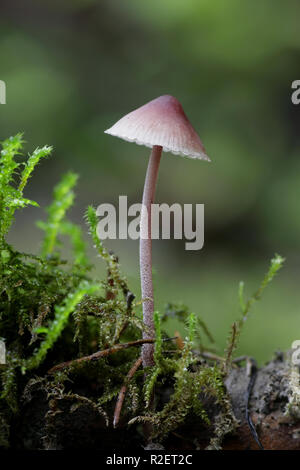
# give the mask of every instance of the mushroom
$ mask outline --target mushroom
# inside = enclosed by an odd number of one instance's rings
[[[151,206],[154,201],[155,190],[158,172],[162,151],[198,159],[210,161],[199,137],[186,116],[180,103],[175,97],[168,95],[163,95],[126,115],[104,133],[121,138],[127,141],[132,142],[152,148],[149,160],[144,187],[140,223],[140,273],[143,304],[143,320],[146,328],[143,334],[144,339],[155,335],[153,315],[154,309],[152,272],[152,251],[151,228]],[[142,351],[143,368],[154,365],[154,344],[144,344]]]

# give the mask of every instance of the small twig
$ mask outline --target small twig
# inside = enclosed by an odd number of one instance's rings
[[[256,361],[252,358],[247,358],[247,373],[249,380],[248,386],[245,394],[246,408],[245,416],[251,432],[251,434],[261,450],[265,450],[259,438],[255,427],[252,420],[250,413],[250,400],[252,392],[255,382],[257,374],[257,366]]]
[[[209,360],[213,360],[219,362],[224,363],[226,359],[222,357],[212,353],[205,351],[203,351],[198,353],[199,355],[200,356],[204,358]]]
[[[140,356],[129,371],[127,375],[123,385],[120,390],[115,408],[114,414],[113,425],[115,429],[118,425],[122,408],[125,397],[127,390],[128,384],[142,363],[142,359]]]
[[[163,342],[175,340],[177,339],[177,336],[172,337],[162,338],[162,340]]]
[[[210,360],[223,363],[226,361],[226,358],[222,357],[208,351],[193,351],[195,355],[197,355],[209,360]],[[240,356],[236,358],[232,359],[232,364],[240,364],[240,363],[248,360],[248,356],[244,355],[245,356]]]
[[[233,359],[232,362],[232,363],[237,364],[239,364],[240,363],[248,360],[248,356],[244,355]]]
[[[142,339],[126,343],[117,344],[111,347],[101,351],[99,351],[88,356],[86,356],[73,360],[61,363],[51,368],[47,373],[52,374],[57,371],[74,365],[83,362],[88,361],[92,361],[97,360],[101,358],[106,357],[111,354],[115,353],[121,350],[130,348],[131,347],[136,347],[142,345],[146,343],[154,343],[155,339],[150,338],[146,339]]]

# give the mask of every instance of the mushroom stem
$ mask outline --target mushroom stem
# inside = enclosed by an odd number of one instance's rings
[[[153,315],[154,307],[152,273],[152,248],[151,225],[151,206],[154,201],[155,190],[158,172],[162,151],[162,146],[154,145],[149,160],[144,187],[140,225],[140,267],[141,287],[143,303],[143,319],[146,329],[143,333],[143,338],[147,339],[154,336],[154,322]],[[142,348],[142,353],[143,367],[154,366],[154,346],[151,344],[144,344]]]

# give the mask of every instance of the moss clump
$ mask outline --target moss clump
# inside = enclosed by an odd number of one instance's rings
[[[168,305],[163,315],[155,314],[156,337],[155,346],[155,366],[146,371],[146,381],[143,370],[139,370],[126,382],[128,373],[139,357],[140,351],[135,340],[140,340],[144,328],[140,304],[130,290],[125,277],[121,275],[117,257],[106,250],[96,233],[97,219],[93,206],[86,211],[86,220],[94,246],[107,268],[107,276],[105,280],[91,279],[90,271],[91,265],[87,257],[81,229],[67,218],[67,212],[74,200],[77,177],[74,173],[67,173],[54,189],[53,201],[47,209],[48,219],[37,224],[44,232],[40,255],[21,253],[7,243],[6,236],[13,222],[15,210],[30,205],[39,206],[36,202],[24,198],[23,192],[36,165],[51,153],[51,147],[37,148],[26,160],[21,154],[23,142],[21,134],[2,142],[0,166],[0,335],[6,346],[6,364],[0,365],[0,447],[11,447],[10,425],[19,417],[20,409],[37,389],[44,393],[46,402],[44,446],[49,447],[55,428],[55,419],[63,413],[71,414],[83,409],[94,410],[103,420],[104,426],[111,426],[113,411],[120,388],[126,384],[127,392],[122,412],[122,426],[139,422],[151,423],[150,439],[162,441],[194,414],[205,426],[215,431],[210,447],[219,448],[224,435],[234,429],[235,422],[223,383],[224,375],[228,371],[243,321],[236,325],[229,344],[227,356],[218,363],[206,363],[201,357],[204,347],[201,339],[203,333],[212,341],[211,335],[203,321],[183,306]],[[175,316],[187,325],[187,337],[175,343],[161,330],[169,316]],[[257,299],[282,264],[282,259],[277,257],[271,266],[271,270],[253,299],[243,306],[243,320],[247,315],[253,302]],[[73,251],[73,261],[67,263],[60,255],[61,236],[69,237]],[[218,420],[211,422],[209,410],[205,409],[203,397],[209,397],[218,409]],[[65,360],[70,362],[49,375],[49,369]],[[121,349],[117,345],[125,342],[135,342]],[[106,351],[105,355],[95,356],[98,350]]]

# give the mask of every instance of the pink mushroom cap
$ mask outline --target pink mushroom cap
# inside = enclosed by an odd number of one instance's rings
[[[163,147],[163,151],[179,155],[210,161],[209,157],[206,154],[205,149],[198,135],[190,123],[180,103],[175,97],[168,95],[163,95],[151,101],[126,115],[118,121],[110,128],[105,131],[105,133],[124,139],[124,140],[149,147],[158,146]]]

